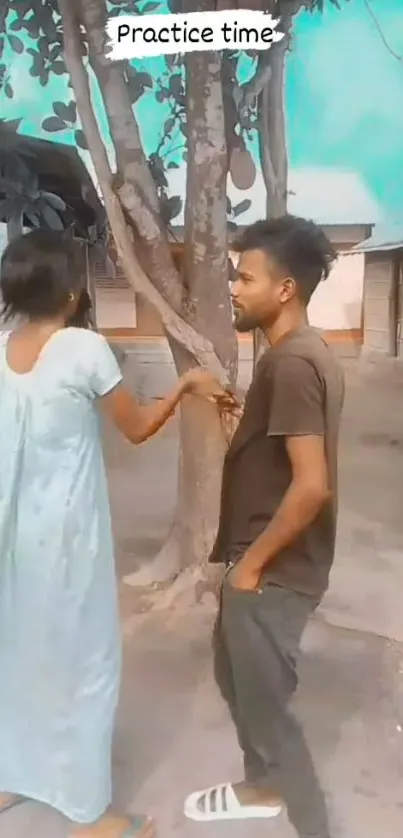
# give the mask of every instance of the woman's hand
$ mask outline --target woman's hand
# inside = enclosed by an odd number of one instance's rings
[[[224,389],[216,379],[208,372],[199,367],[190,369],[182,378],[183,393],[202,397],[215,402],[222,411],[229,411],[239,409],[238,403],[234,395],[229,391]]]

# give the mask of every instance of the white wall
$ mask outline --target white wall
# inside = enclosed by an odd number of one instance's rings
[[[365,258],[363,254],[341,253],[338,258],[327,280],[321,283],[316,290],[311,300],[308,311],[309,322],[315,327],[326,330],[342,330],[361,329]],[[230,257],[235,265],[239,257],[230,250]]]
[[[309,321],[313,326],[327,330],[348,330],[361,328],[365,258],[363,254],[340,254],[340,255],[327,280],[320,284],[314,294],[308,309]]]
[[[136,310],[135,295],[133,289],[111,288],[96,287],[96,306],[97,324],[99,329],[127,328],[131,329],[136,327]]]

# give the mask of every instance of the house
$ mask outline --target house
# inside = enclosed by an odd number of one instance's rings
[[[105,211],[86,167],[74,146],[63,144],[19,134],[14,123],[9,127],[7,123],[0,123],[0,167],[9,165],[10,154],[22,159],[37,179],[36,187],[25,187],[34,191],[29,192],[29,198],[50,193],[63,199],[67,209],[61,213],[65,227],[72,227],[75,237],[84,244],[84,252],[88,255],[88,238],[90,229],[96,227],[101,230],[105,227],[106,216]],[[0,215],[0,255],[8,241],[7,218]],[[33,225],[25,214],[22,220],[22,230],[27,230]],[[7,196],[0,187],[0,204]],[[88,282],[92,279],[87,271]],[[87,270],[83,261],[83,271]]]
[[[289,178],[289,212],[312,219],[321,225],[339,251],[339,257],[327,281],[317,289],[309,307],[309,316],[312,324],[325,332],[327,338],[353,351],[362,344],[362,311],[365,256],[355,245],[370,237],[381,216],[379,208],[357,173],[309,168],[291,171]],[[75,147],[17,134],[14,129],[13,150],[29,159],[29,165],[38,174],[39,189],[61,196],[68,207],[68,216],[74,226],[76,236],[84,241],[90,227],[97,224],[101,229],[105,223],[105,211],[89,174]],[[93,265],[88,278],[95,290],[97,326],[111,341],[129,343],[140,338],[156,341],[164,336],[159,314],[140,295],[136,295],[120,268],[114,277],[103,260]],[[259,170],[253,188],[245,192],[237,190],[229,179],[228,196],[233,206],[247,198],[251,206],[237,219],[238,229],[266,216],[265,191],[262,176]],[[179,264],[183,250],[183,210],[173,223],[171,248],[174,260]],[[170,194],[183,196],[185,192],[186,169],[182,166],[167,172]],[[10,129],[0,122],[0,153],[3,139],[10,136]],[[6,239],[5,227],[0,218],[0,253]]]
[[[368,354],[376,354],[403,359],[403,222],[397,222],[384,226],[379,226],[368,239],[355,247],[354,251],[364,259],[363,329],[363,349]]]
[[[354,351],[362,344],[362,311],[364,268],[364,256],[354,249],[357,244],[370,236],[374,226],[381,218],[380,209],[357,173],[333,170],[301,169],[289,173],[289,212],[309,218],[320,224],[338,250],[340,255],[327,281],[317,289],[309,307],[310,322],[323,331],[328,339],[339,343],[349,351]],[[132,290],[121,275],[118,283],[97,273],[97,300],[99,325],[109,338],[127,342],[140,338],[157,339],[163,337],[163,329],[158,315],[146,301],[137,296],[129,309],[128,300]],[[239,230],[266,215],[266,198],[262,176],[260,171],[251,190],[244,192],[238,191],[229,180],[228,195],[233,206],[247,198],[251,202],[249,209],[237,218]],[[185,169],[181,167],[167,171],[170,195],[185,195]],[[173,223],[173,232],[177,243],[172,246],[175,258],[179,260],[183,242],[183,210]]]

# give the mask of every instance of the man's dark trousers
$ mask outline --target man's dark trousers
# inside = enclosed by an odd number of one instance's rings
[[[300,838],[329,838],[329,828],[325,801],[303,733],[289,706],[290,700],[298,684],[296,666],[301,638],[309,618],[319,603],[315,598],[273,585],[264,585],[261,592],[236,590],[226,577],[222,591],[220,608],[214,634],[215,677],[221,693],[229,707],[244,757],[245,778],[248,783],[273,790],[283,798],[288,810],[288,815]]]

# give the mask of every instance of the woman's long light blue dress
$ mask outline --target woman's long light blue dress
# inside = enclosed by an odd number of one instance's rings
[[[73,821],[87,823],[97,820],[111,801],[111,741],[120,680],[120,642],[113,547],[109,507],[96,400],[113,389],[121,381],[120,369],[105,339],[94,332],[69,327],[54,334],[43,349],[31,373],[18,375],[7,365],[7,334],[0,334],[0,791],[18,793],[54,806]]]

